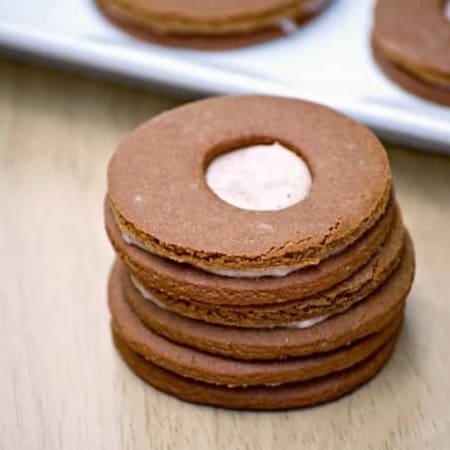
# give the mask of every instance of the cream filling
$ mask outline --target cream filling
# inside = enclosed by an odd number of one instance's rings
[[[264,325],[246,326],[246,328],[270,329],[277,328],[293,328],[304,329],[312,327],[317,324],[323,322],[333,315],[329,314],[301,321],[292,322],[276,325]],[[131,279],[134,286],[140,293],[142,297],[149,301],[159,308],[173,312],[174,314],[178,314],[170,309],[153,294],[146,289],[135,277],[131,276]]]
[[[271,269],[252,269],[248,270],[226,269],[222,269],[202,268],[204,271],[221,276],[227,277],[244,278],[272,277],[283,277],[299,269],[303,266],[290,266],[288,267],[282,267]]]
[[[218,156],[208,166],[205,175],[206,183],[215,194],[226,203],[241,209],[253,211],[278,211],[298,203],[306,197],[311,188],[312,180],[309,170],[306,164],[297,154],[278,143],[267,145],[254,145],[238,149]],[[267,229],[257,231],[271,232],[270,224]]]
[[[305,2],[300,6],[299,10],[302,16],[311,15],[315,13],[325,5],[329,0],[311,0]],[[289,18],[285,17],[287,18],[282,18],[277,21],[278,26],[285,35],[289,35],[294,33],[299,27],[297,21],[293,18]]]
[[[158,253],[155,252],[151,250],[138,240],[126,232],[125,231],[121,231],[122,238],[127,245],[132,245],[152,254],[159,256]],[[116,222],[117,224],[117,219]]]
[[[293,33],[298,29],[298,25],[297,24],[293,19],[284,18],[279,20],[278,20],[277,24],[278,26],[284,34],[289,35]]]

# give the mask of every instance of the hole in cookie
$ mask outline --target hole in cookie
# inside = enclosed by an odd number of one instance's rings
[[[238,208],[257,211],[272,211],[284,209],[301,201],[306,197],[311,187],[312,181],[310,172],[306,164],[297,154],[277,142],[269,145],[256,145],[244,147],[218,156],[210,163],[206,170],[206,182],[213,192],[224,201]]]

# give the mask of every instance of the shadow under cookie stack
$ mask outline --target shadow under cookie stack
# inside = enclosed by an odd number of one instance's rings
[[[186,401],[237,409],[283,409],[307,406],[333,400],[351,391],[375,376],[392,354],[403,319],[405,301],[414,276],[414,253],[392,190],[389,163],[382,145],[368,129],[325,107],[301,101],[262,96],[219,97],[189,104],[158,116],[135,130],[122,142],[112,158],[108,171],[108,192],[104,208],[107,234],[118,256],[110,274],[108,294],[114,340],[119,353],[134,372],[155,387]],[[278,211],[253,211],[231,206],[216,195],[205,181],[205,170],[218,155],[254,144],[269,145],[279,142],[304,159],[312,175],[312,186],[303,200]]]

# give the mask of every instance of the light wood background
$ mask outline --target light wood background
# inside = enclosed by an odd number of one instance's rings
[[[113,256],[103,231],[102,214],[106,164],[118,141],[134,127],[155,114],[176,104],[176,100],[113,84],[3,60],[0,69],[0,449],[108,449],[208,449],[360,449],[450,449],[450,158],[400,149],[389,148],[398,196],[416,245],[418,265],[416,282],[409,301],[406,324],[393,359],[375,380],[352,395],[325,406],[284,413],[234,412],[186,404],[156,391],[136,378],[118,358],[111,343],[105,292],[107,274]]]

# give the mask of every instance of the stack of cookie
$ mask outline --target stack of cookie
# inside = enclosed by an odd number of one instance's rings
[[[131,133],[118,148],[109,165],[105,217],[107,233],[117,253],[109,283],[109,301],[115,345],[132,370],[155,387],[188,401],[231,408],[278,409],[305,406],[332,400],[358,387],[376,374],[391,355],[402,322],[405,300],[413,280],[414,260],[412,244],[404,228],[392,189],[389,162],[381,144],[368,129],[325,107],[297,100],[261,96],[219,97],[189,104],[158,116]],[[278,143],[305,160],[313,182],[302,200],[284,209],[256,211],[230,205],[213,192],[205,178],[205,171],[218,156],[236,149]]]

